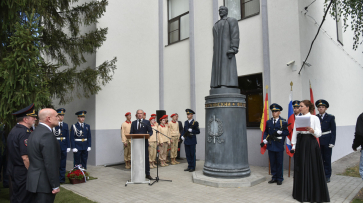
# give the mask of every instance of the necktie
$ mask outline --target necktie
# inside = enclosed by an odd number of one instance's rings
[[[60,123],[60,129],[62,129],[62,123]]]
[[[139,130],[141,127],[141,119],[139,119],[139,123],[138,128]]]
[[[276,121],[274,118],[273,123],[275,126]]]

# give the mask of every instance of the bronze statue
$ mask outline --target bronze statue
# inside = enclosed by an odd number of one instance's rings
[[[219,7],[219,14],[221,18],[219,21],[217,21],[213,27],[213,60],[212,65],[211,88],[230,87],[238,87],[238,81],[236,61],[235,54],[239,53],[238,52],[239,44],[239,31],[238,22],[235,18],[227,17],[228,13],[228,8],[223,6]]]

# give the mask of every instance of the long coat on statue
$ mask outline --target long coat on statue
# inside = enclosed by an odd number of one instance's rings
[[[238,87],[238,80],[235,54],[239,53],[238,52],[239,44],[239,32],[238,21],[234,18],[226,17],[216,22],[213,28],[213,36],[214,40],[213,51],[212,76],[211,81],[211,88],[222,87],[220,86]],[[235,52],[232,57],[233,58],[228,58],[227,51],[232,49]]]

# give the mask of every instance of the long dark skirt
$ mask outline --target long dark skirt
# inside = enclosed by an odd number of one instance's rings
[[[327,186],[321,153],[318,142],[314,136],[310,134],[298,134],[297,139],[296,150],[294,160],[294,173],[293,194],[293,198],[301,202],[330,202],[329,192]]]

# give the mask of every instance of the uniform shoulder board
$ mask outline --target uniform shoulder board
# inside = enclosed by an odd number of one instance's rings
[[[286,119],[281,117],[281,120],[285,122],[286,122]]]
[[[329,114],[327,115],[332,116],[333,116],[335,115]]]

